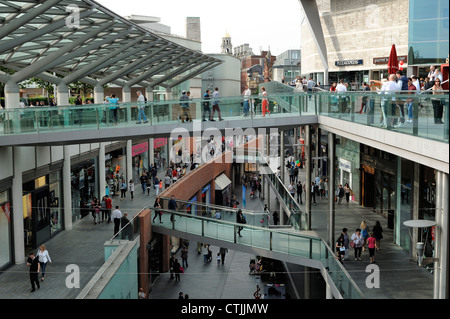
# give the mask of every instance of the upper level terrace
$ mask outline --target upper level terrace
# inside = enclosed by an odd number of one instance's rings
[[[216,111],[214,115],[215,122],[209,121],[210,115],[204,111],[203,104],[207,101],[200,99],[189,100],[189,121],[179,117],[182,113],[179,99],[159,102],[147,102],[143,107],[148,123],[138,122],[139,105],[135,102],[119,104],[117,112],[117,123],[114,118],[113,106],[108,104],[90,104],[70,106],[17,108],[0,110],[0,146],[55,145],[124,140],[139,138],[191,136],[209,136],[213,132],[219,131],[226,136],[267,134],[305,125],[318,126],[324,130],[392,153],[448,173],[448,146],[449,140],[448,109],[449,99],[448,92],[438,95],[421,94],[407,95],[395,93],[387,94],[355,92],[339,93],[320,92],[302,93],[291,92],[269,94],[270,115],[261,116],[261,96],[251,96],[252,104],[255,112],[249,112],[248,116],[243,115],[242,97],[232,97],[220,98],[221,122]],[[444,124],[434,124],[433,99],[438,99],[444,106]],[[395,113],[402,105],[408,117],[408,103],[411,103],[411,121],[391,127],[391,122],[398,121],[399,115]],[[363,100],[367,102],[365,109],[361,106]]]

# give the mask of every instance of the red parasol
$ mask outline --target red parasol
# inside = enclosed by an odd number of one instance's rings
[[[388,73],[391,74],[395,74],[399,69],[397,53],[396,51],[395,44],[393,44],[391,50],[389,57],[388,66]]]

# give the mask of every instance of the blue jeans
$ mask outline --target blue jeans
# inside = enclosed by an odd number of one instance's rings
[[[408,113],[408,119],[411,120],[413,119],[413,102],[409,102],[407,103]]]
[[[247,100],[246,99],[243,103],[244,112],[244,116],[247,116],[249,111],[249,101]]]
[[[146,117],[144,112],[144,108],[143,107],[139,107],[138,117],[137,122],[141,122],[141,118],[143,118],[144,122],[147,122],[148,121]]]
[[[42,277],[43,279],[45,275],[45,271],[47,263],[41,262],[39,262],[41,267],[41,271]]]

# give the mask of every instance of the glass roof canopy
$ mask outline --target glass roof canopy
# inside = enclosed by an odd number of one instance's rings
[[[75,81],[80,81],[95,85],[102,85],[113,83],[123,86],[131,86],[137,84],[145,87],[158,85],[170,88],[221,63],[222,61],[174,43],[148,31],[91,0],[48,0],[44,1],[32,0],[12,1],[0,0],[0,66],[13,71],[12,75],[0,70],[0,81],[18,83],[32,77],[36,77],[57,84],[68,84]],[[53,72],[59,75],[54,77]]]

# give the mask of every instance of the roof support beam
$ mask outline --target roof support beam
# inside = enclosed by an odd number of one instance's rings
[[[182,57],[187,53],[184,51],[179,54],[159,64],[147,71],[128,82],[128,85],[131,86],[142,81],[151,77],[165,70],[174,67],[170,64],[174,61],[178,59],[182,59],[179,61],[180,63],[188,59],[191,57],[186,57],[183,59]]]
[[[150,43],[145,46],[137,48],[125,54],[120,55],[120,53],[138,44],[143,39],[139,38],[132,41],[125,43],[118,49],[109,53],[102,58],[98,59],[95,63],[91,64],[91,63],[68,75],[62,81],[67,84],[77,80],[83,77],[93,73],[105,67],[107,67],[125,59],[140,52],[145,49],[154,45],[157,41]]]
[[[145,56],[128,65],[117,71],[98,81],[101,86],[114,81],[126,74],[130,73],[149,64],[151,64],[161,59],[160,53],[170,46],[167,44],[159,48],[154,52],[148,53],[154,56],[150,60],[149,57]]]
[[[208,66],[204,66],[200,67],[200,69],[191,73],[190,73],[179,79],[174,82],[170,83],[169,87],[171,88],[177,85],[202,73],[221,64],[223,62],[219,62],[218,61],[214,62],[210,62]]]
[[[69,54],[66,54],[86,42],[93,39],[100,33],[113,26],[114,22],[106,22],[98,28],[91,31],[71,43],[48,55],[44,58],[21,70],[13,75],[13,80],[17,83],[34,76],[35,75],[51,68],[72,58],[77,56],[88,47],[92,50],[96,47],[113,40],[114,36],[108,37],[107,40],[99,41],[85,47],[75,50]]]
[[[190,61],[188,63],[181,67],[177,69],[176,69],[160,78],[157,79],[151,82],[151,85],[154,86],[160,85],[166,81],[171,79],[174,77],[195,67],[195,59],[190,59]]]
[[[21,45],[28,42],[32,42],[42,36],[48,34],[64,27],[65,27],[66,23],[65,19],[61,19],[49,25],[26,34],[18,38],[1,42],[0,43],[0,53],[5,52]],[[80,13],[80,19],[86,18],[95,13],[93,10],[88,10]]]
[[[40,5],[26,11],[27,12],[18,18],[15,18],[11,21],[7,22],[7,24],[2,26],[0,30],[0,39],[1,39],[8,35],[15,30],[23,26],[41,14],[45,13],[49,9],[63,0],[45,0]]]

